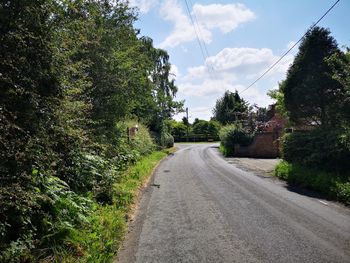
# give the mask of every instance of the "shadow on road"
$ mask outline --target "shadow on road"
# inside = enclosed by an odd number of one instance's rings
[[[286,184],[285,188],[290,191],[296,193],[300,195],[307,196],[311,198],[328,200],[329,201],[333,200],[331,199],[324,194],[319,193],[309,189],[296,185],[295,184],[286,182]]]

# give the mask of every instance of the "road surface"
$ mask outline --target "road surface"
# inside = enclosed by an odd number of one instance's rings
[[[118,262],[267,262],[350,262],[350,214],[349,209],[337,204],[293,192],[287,189],[284,184],[270,178],[261,177],[239,169],[222,158],[215,144],[183,144],[175,154],[167,157],[157,169],[149,187],[144,192],[134,221],[130,226],[130,230],[123,247],[119,252]]]

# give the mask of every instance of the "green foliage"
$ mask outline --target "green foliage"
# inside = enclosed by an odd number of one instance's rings
[[[350,127],[350,52],[348,48],[346,53],[336,53],[331,56],[326,60],[327,64],[331,67],[332,73],[332,78],[342,87],[341,89],[343,93],[341,94],[341,98],[337,101],[339,109],[339,113],[341,122],[340,124],[345,126]]]
[[[283,82],[281,83],[279,83],[279,88],[274,90],[269,90],[267,94],[268,96],[274,100],[275,100],[276,105],[276,109],[279,114],[285,118],[288,118],[288,112],[285,105],[284,96],[282,89]]]
[[[136,164],[131,166],[122,174],[118,183],[114,184],[115,194],[113,198],[114,200],[112,205],[99,206],[95,203],[95,209],[89,218],[89,224],[83,228],[75,231],[70,237],[67,242],[71,250],[57,248],[54,254],[55,262],[111,262],[117,251],[123,238],[126,228],[126,219],[136,196],[139,188],[151,174],[154,168],[160,160],[167,155],[161,151],[157,151],[139,160]]]
[[[320,191],[330,196],[349,203],[349,180],[348,175],[344,175],[350,170],[349,162],[350,158],[350,134],[349,130],[350,118],[350,92],[349,85],[350,67],[349,52],[344,53],[339,49],[335,40],[327,29],[316,27],[308,31],[300,46],[297,56],[288,71],[286,80],[280,83],[278,90],[270,92],[270,96],[277,100],[277,107],[280,114],[288,117],[297,128],[306,130],[285,135],[282,141],[283,158],[288,162],[282,162],[276,169],[276,175],[291,182]]]
[[[279,88],[283,95],[283,102],[288,113],[290,120],[296,123],[305,124],[315,126],[320,125],[333,126],[339,124],[340,112],[339,103],[342,99],[344,95],[344,89],[337,81],[332,78],[332,68],[327,64],[326,59],[332,55],[340,52],[335,39],[330,35],[330,31],[326,29],[318,27],[314,27],[313,29],[308,31],[299,48],[299,51],[295,58],[293,63],[288,70],[286,80],[281,83]]]
[[[166,148],[170,148],[174,146],[174,138],[170,133],[166,132],[162,132],[161,135],[161,139],[160,137],[161,142],[161,146],[165,147]]]
[[[241,120],[246,118],[248,111],[248,105],[239,95],[237,91],[235,93],[229,92],[231,91],[226,91],[223,96],[217,100],[214,109],[213,108],[214,119],[221,123],[223,125],[229,124],[234,122],[238,120]]]
[[[349,131],[331,130],[316,129],[308,132],[297,132],[285,135],[282,142],[283,150],[283,159],[294,164],[297,163],[305,167],[323,169],[337,172],[348,171],[350,168],[349,164],[350,156],[350,135]]]
[[[170,120],[166,122],[167,126],[167,128],[171,134],[172,136],[177,137],[182,137],[186,135],[187,133],[187,129],[188,127],[182,122],[178,122],[174,120]]]
[[[0,255],[1,262],[16,262],[24,259],[28,260],[32,258],[30,250],[36,247],[41,248],[46,248],[60,242],[69,236],[74,229],[87,223],[87,214],[90,209],[91,201],[70,191],[68,185],[63,181],[56,177],[50,176],[45,176],[38,170],[33,170],[33,175],[34,179],[37,183],[37,187],[30,189],[25,189],[19,186],[8,188],[0,187],[0,203],[1,207],[0,214],[5,217],[1,222],[2,233],[0,245],[2,249]],[[45,254],[51,252],[46,249]],[[39,243],[35,238],[40,238]]]
[[[239,144],[243,146],[247,146],[251,143],[253,138],[253,134],[248,133],[247,131],[243,129],[242,125],[238,124],[236,125],[232,124],[230,125],[224,126],[220,131],[221,149],[224,155],[226,156],[230,156],[234,155],[234,146],[235,144]]]
[[[164,122],[182,107],[182,103],[173,100],[177,89],[169,74],[171,65],[166,51],[154,48],[151,39],[140,37],[133,26],[136,16],[125,1],[107,1],[71,0],[63,1],[25,0],[21,1],[1,1],[0,6],[0,216],[0,262],[26,262],[37,261],[59,251],[64,253],[71,250],[78,255],[81,248],[78,244],[72,247],[70,241],[81,238],[78,230],[94,224],[88,214],[100,210],[103,215],[102,206],[116,205],[118,195],[115,186],[124,171],[143,156],[151,153],[156,147],[146,127],[141,124],[138,134],[128,142],[124,120],[137,117],[140,122],[145,123],[159,133]],[[102,230],[103,223],[94,229],[95,238],[102,241],[94,249],[103,255],[103,245],[109,248],[106,257],[110,257],[110,253],[115,247],[109,245],[114,239]],[[110,209],[106,214],[106,224],[112,228],[119,223],[113,221],[114,212]],[[92,258],[91,262],[104,261],[104,256]],[[171,137],[162,141],[170,146]],[[98,231],[107,235],[100,238]]]
[[[146,71],[151,73],[150,76],[147,76],[148,84],[152,91],[151,93],[141,93],[142,97],[139,103],[140,108],[134,110],[138,118],[141,118],[147,124],[148,124],[151,130],[157,133],[161,133],[165,121],[171,118],[176,113],[183,111],[183,102],[177,102],[173,100],[174,97],[177,92],[177,88],[174,81],[170,74],[171,65],[169,61],[169,55],[165,50],[153,48],[153,40],[146,37],[140,39],[142,46],[142,52],[148,57],[150,67]],[[152,83],[148,83],[150,79]]]
[[[343,202],[350,205],[350,175],[348,174],[339,175],[335,173],[322,171],[315,169],[306,168],[298,164],[292,164],[285,161],[283,161],[277,165],[274,172],[275,176],[287,181],[292,184],[294,184],[317,191],[321,192],[329,197]]]
[[[135,137],[130,140],[130,145],[133,150],[139,152],[140,156],[144,156],[149,154],[153,152],[156,148],[154,140],[150,135],[150,134],[147,128],[143,124],[137,123],[138,127],[138,132],[137,132]],[[127,124],[131,127],[136,125],[136,123],[132,125],[130,125],[131,123]]]
[[[213,137],[214,138],[218,138],[219,136],[219,131],[221,127],[220,123],[217,121],[213,120],[209,121],[201,120],[196,120],[198,121],[194,123],[192,128],[192,132],[196,134],[202,134]]]
[[[195,141],[207,141],[208,139],[215,140],[219,140],[219,131],[221,127],[220,123],[214,120],[207,121],[203,120],[196,119],[192,126],[190,123],[187,127],[184,122],[178,122],[174,120],[169,120],[171,121],[166,122],[167,128],[172,136],[173,136],[175,141],[179,142],[180,141],[188,141],[186,140]],[[187,129],[189,135],[187,138]]]

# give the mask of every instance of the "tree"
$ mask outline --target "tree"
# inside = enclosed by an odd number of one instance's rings
[[[216,104],[213,110],[214,119],[218,121],[224,125],[237,121],[245,119],[247,115],[248,111],[248,103],[244,99],[240,97],[237,91],[234,92],[226,91],[223,96],[216,101]]]
[[[193,130],[192,128],[193,133],[198,134],[202,134],[207,135],[208,131],[208,121],[204,120],[200,120],[198,119],[193,125]]]
[[[250,132],[253,133],[259,131],[263,129],[265,123],[271,119],[274,115],[275,113],[274,106],[268,107],[270,108],[258,107],[257,105],[249,106],[249,110],[248,114],[247,119],[243,124],[245,129]]]
[[[343,91],[341,95],[342,98],[338,101],[339,105],[340,112],[339,112],[342,123],[350,127],[350,51],[348,48],[345,53],[336,53],[327,59],[327,62],[330,66],[332,70],[332,78],[339,83],[342,87]]]
[[[212,120],[209,121],[196,119],[196,120],[193,125],[193,133],[198,134],[202,134],[207,136],[211,136],[217,138],[219,134],[219,131],[221,127],[220,123],[218,121]]]
[[[62,88],[57,78],[57,72],[53,62],[53,52],[51,44],[52,36],[52,29],[55,23],[54,18],[50,16],[53,7],[51,1],[39,0],[34,1],[26,0],[22,1],[0,1],[0,132],[0,175],[1,179],[0,188],[0,262],[20,262],[19,254],[35,244],[36,233],[43,229],[42,233],[46,234],[47,223],[44,228],[42,223],[47,219],[47,211],[49,206],[49,199],[42,187],[48,177],[54,173],[54,163],[59,143],[53,139],[56,135],[57,119],[55,113],[62,97]],[[12,252],[8,261],[3,255],[10,246]]]
[[[288,118],[288,113],[285,105],[284,98],[284,94],[282,90],[283,81],[282,83],[279,83],[279,88],[274,90],[269,90],[267,94],[269,97],[275,100],[276,109],[279,114],[285,118]]]
[[[342,87],[337,81],[332,78],[332,69],[324,60],[332,55],[340,52],[335,39],[330,35],[330,31],[324,28],[316,27],[311,30],[309,30],[301,44],[298,52],[293,63],[287,73],[287,79],[280,84],[280,89],[283,94],[284,102],[289,117],[292,122],[316,126],[318,125],[327,126],[337,124],[339,117],[339,100],[343,91]]]
[[[152,130],[158,133],[163,129],[164,121],[168,120],[176,113],[183,111],[183,101],[178,102],[174,100],[178,89],[175,84],[175,80],[171,78],[170,70],[171,66],[168,53],[165,50],[154,48],[153,44],[153,40],[147,37],[142,37],[140,40],[142,44],[142,52],[146,55],[148,60],[147,77],[147,84],[151,89],[147,96],[144,92],[140,94],[143,96],[140,104],[143,108],[147,108],[148,123],[151,129]]]
[[[168,122],[167,120],[168,129],[171,135],[178,138],[185,136],[187,132],[187,126],[182,122],[178,122],[174,120],[169,120]]]

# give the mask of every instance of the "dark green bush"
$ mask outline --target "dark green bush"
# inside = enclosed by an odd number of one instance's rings
[[[229,156],[234,155],[234,145],[236,144],[240,144],[241,146],[245,146],[249,145],[252,141],[253,137],[253,134],[251,134],[244,130],[241,125],[238,125],[233,124],[225,126],[220,130],[219,137],[220,135],[221,145],[221,149],[223,152],[225,156]]]
[[[148,128],[143,125],[139,123],[137,123],[138,127],[138,132],[137,132],[135,137],[130,140],[130,144],[131,148],[138,152],[141,156],[143,156],[149,154],[156,149],[155,144],[155,143],[153,139],[150,135]]]
[[[277,165],[274,172],[275,176],[287,181],[292,184],[298,185],[302,187],[306,188],[320,192],[324,194],[328,197],[341,201],[345,203],[350,204],[350,175],[346,174],[340,175],[335,173],[323,171],[313,168],[308,168],[304,167],[299,164],[292,164],[285,161],[283,161]]]
[[[64,239],[69,237],[72,231],[87,222],[86,216],[91,209],[89,200],[80,196],[69,190],[68,184],[56,177],[45,175],[41,171],[33,170],[33,181],[37,185],[25,188],[23,186],[15,185],[0,188],[0,227],[1,231],[0,240],[0,262],[26,262],[33,259],[34,254],[30,252],[34,248],[45,248],[45,254],[50,253],[48,247],[52,247],[56,244],[62,244]]]
[[[165,147],[166,148],[170,148],[174,146],[174,138],[170,133],[166,132],[162,132],[161,137],[161,146]]]
[[[350,170],[350,133],[342,130],[328,130],[316,129],[308,132],[296,132],[285,135],[282,141],[283,151],[283,159],[292,163],[297,163],[305,167],[323,169],[329,171],[336,171],[341,172]]]

